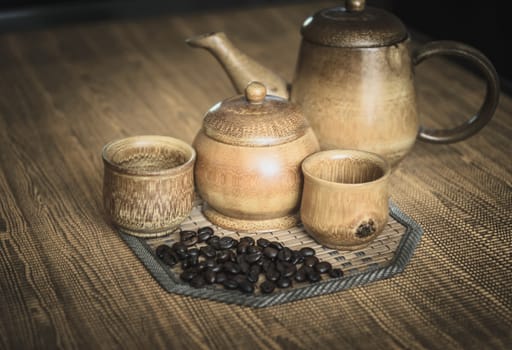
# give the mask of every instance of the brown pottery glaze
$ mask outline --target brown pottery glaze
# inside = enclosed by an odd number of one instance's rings
[[[303,181],[300,166],[303,159],[310,154],[319,150],[318,141],[298,107],[277,96],[267,96],[265,87],[261,83],[253,82],[245,89],[245,95],[237,96],[223,101],[213,107],[205,116],[202,129],[198,133],[193,144],[197,152],[195,175],[197,191],[206,202],[204,212],[210,221],[219,226],[238,231],[256,231],[287,228],[296,224],[298,219],[297,213],[300,202]]]
[[[194,195],[194,184],[193,171],[196,155],[194,149],[186,143],[175,138],[160,136],[135,136],[111,142],[105,146],[102,153],[104,164],[104,180],[103,195],[105,211],[113,224],[131,235],[142,237],[156,237],[165,235],[172,232],[191,212]]]
[[[302,39],[295,73],[290,92],[286,81],[243,53],[230,42],[224,33],[210,33],[197,36],[186,40],[190,46],[208,49],[221,63],[239,92],[252,80],[258,80],[267,85],[271,94],[288,98],[302,106],[305,114],[323,149],[347,148],[364,150],[377,153],[386,157],[393,168],[410,151],[417,137],[421,140],[436,143],[448,143],[462,140],[475,134],[492,118],[499,99],[499,83],[497,74],[491,62],[479,51],[462,43],[447,41],[430,42],[414,53],[410,52],[410,37],[403,23],[394,15],[378,8],[366,7],[363,0],[347,0],[344,6],[320,10],[305,20],[301,29]],[[413,67],[427,58],[438,55],[449,55],[464,58],[481,71],[487,83],[487,93],[479,112],[465,123],[452,129],[432,130],[420,126],[417,109]]]
[[[334,249],[349,250],[359,249],[369,244],[384,228],[388,219],[388,180],[390,172],[389,163],[381,156],[368,152],[353,150],[330,150],[316,153],[306,158],[302,165],[304,176],[304,188],[300,211],[301,220],[307,232],[321,244]]]

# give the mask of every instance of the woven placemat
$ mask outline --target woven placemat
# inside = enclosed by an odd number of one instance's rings
[[[285,289],[276,289],[272,294],[262,294],[258,292],[248,295],[236,290],[226,290],[222,286],[212,285],[201,288],[194,288],[179,279],[181,269],[176,267],[171,268],[163,263],[155,255],[156,248],[162,244],[171,245],[179,240],[179,229],[165,237],[147,239],[131,236],[120,231],[120,235],[162,287],[169,292],[230,303],[255,307],[264,307],[340,291],[390,277],[402,271],[410,259],[423,232],[420,226],[399,209],[394,203],[390,201],[390,216],[386,229],[368,246],[358,251],[342,251],[321,246],[308,235],[301,224],[286,230],[259,233],[253,238],[265,238],[272,241],[277,241],[293,250],[308,247],[315,249],[317,257],[322,261],[327,261],[335,268],[342,268],[344,277],[334,278],[326,278],[314,283],[305,282],[301,283],[295,282],[292,287]],[[219,237],[229,236],[238,239],[248,234],[225,230],[210,223],[202,213],[202,202],[197,201],[190,215],[179,227],[183,230],[196,230],[205,226],[211,226]]]

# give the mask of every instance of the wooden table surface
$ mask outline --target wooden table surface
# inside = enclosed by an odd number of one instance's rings
[[[330,348],[503,349],[512,348],[512,225],[511,98],[503,94],[494,119],[473,138],[453,145],[417,144],[392,177],[392,197],[399,207],[421,225],[425,232],[409,265],[400,275],[359,288],[267,308],[255,309],[165,293],[104,218],[102,206],[102,176],[101,147],[110,140],[139,134],[159,134],[177,137],[190,143],[201,124],[203,113],[215,103],[235,93],[228,79],[214,59],[204,51],[189,49],[184,42],[185,37],[213,30],[224,30],[241,49],[291,79],[300,39],[299,26],[306,16],[327,4],[309,4],[87,24],[0,35],[0,349],[40,349],[73,348],[94,349],[169,348],[202,349],[217,348],[326,349]],[[431,60],[416,69],[420,111],[429,126],[453,125],[478,109],[484,89],[483,83],[460,67],[440,60]]]

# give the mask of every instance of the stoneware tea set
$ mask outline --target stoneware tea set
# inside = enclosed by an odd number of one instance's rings
[[[447,41],[430,42],[411,55],[409,34],[400,20],[384,10],[368,7],[361,0],[347,0],[344,6],[321,10],[304,21],[301,31],[302,39],[294,78],[291,85],[238,50],[223,33],[208,33],[188,39],[188,45],[208,49],[222,65],[240,94],[217,103],[206,113],[192,146],[171,137],[155,136],[137,136],[111,142],[104,147],[104,207],[112,223],[123,231],[141,237],[155,237],[173,232],[190,213],[196,192],[204,201],[203,213],[213,224],[230,230],[253,233],[290,228],[301,221],[308,233],[320,243],[331,248],[353,250],[366,246],[383,230],[388,218],[388,180],[391,172],[411,149],[416,139],[437,143],[448,143],[462,140],[478,132],[492,117],[499,99],[499,82],[494,67],[482,53],[462,43]],[[464,124],[452,129],[432,130],[422,127],[419,122],[414,85],[414,66],[434,55],[452,55],[467,59],[481,72],[486,81],[487,93],[479,112]]]

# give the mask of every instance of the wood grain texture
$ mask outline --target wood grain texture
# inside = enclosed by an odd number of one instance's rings
[[[187,143],[175,138],[151,135],[141,135],[112,141],[103,148],[102,155],[104,163],[103,200],[105,212],[112,223],[127,233],[140,237],[155,237],[167,235],[177,229],[178,225],[190,214],[195,196],[194,179],[194,167],[196,156],[195,150]]]
[[[304,178],[304,186],[300,210],[300,217],[305,228],[317,241],[328,247],[343,250],[359,250],[365,247],[383,231],[387,223],[389,215],[389,179],[391,172],[390,164],[384,158],[372,153],[356,150],[329,150],[315,153],[304,160],[302,167]]]
[[[409,50],[409,39],[390,46],[378,48],[341,48],[323,47],[304,41],[301,45],[296,74],[292,86],[291,99],[301,104],[313,130],[318,135],[322,149],[359,149],[383,155],[395,168],[414,146],[419,127],[412,66]]]
[[[202,48],[209,51],[218,61],[224,69],[228,75],[238,93],[242,94],[249,83],[253,81],[259,81],[265,84],[269,90],[269,94],[288,99],[289,95],[289,90],[287,81],[278,74],[276,74],[241,51],[228,39],[225,33],[221,32],[211,32],[202,34],[187,39],[186,42],[192,47]]]
[[[225,144],[217,141],[201,133],[195,139],[194,146],[197,150],[198,156],[196,164],[195,173],[197,191],[210,206],[228,218],[234,219],[233,224],[223,221],[217,220],[213,221],[221,226],[248,231],[257,229],[264,230],[279,228],[283,229],[296,225],[296,219],[290,221],[289,216],[294,216],[299,208],[303,182],[303,178],[300,165],[304,158],[320,149],[312,129],[308,129],[305,134],[297,139],[287,143],[264,147],[244,147]],[[250,221],[270,220],[262,226]],[[276,227],[274,219],[283,218],[283,223]],[[244,227],[238,226],[243,223]]]
[[[192,144],[198,153],[195,174],[197,192],[208,204],[205,214],[212,223],[225,228],[247,232],[290,228],[298,222],[298,213],[303,183],[303,178],[300,165],[304,158],[320,149],[316,137],[299,107],[282,98],[268,95],[265,85],[259,82],[249,82],[243,94],[228,98],[215,105],[205,114],[202,126]]]
[[[508,349],[512,343],[512,275],[510,271],[512,244],[512,169],[510,141],[512,137],[512,98],[503,95],[494,119],[478,134],[467,141],[451,145],[417,144],[391,177],[391,195],[400,208],[422,225],[425,233],[415,255],[404,272],[395,278],[348,291],[264,309],[252,309],[168,294],[158,285],[104,219],[101,197],[102,179],[101,147],[112,139],[143,134],[160,134],[180,138],[191,143],[201,124],[202,115],[212,104],[234,94],[230,82],[212,57],[188,48],[183,39],[215,29],[228,33],[236,45],[249,55],[291,80],[300,41],[299,27],[304,18],[327,3],[153,18],[147,20],[98,23],[0,35],[0,349],[121,349],[150,348],[199,349],[253,348],[276,349],[402,348],[419,349]],[[482,81],[450,62],[433,60],[418,66],[416,77],[420,118],[433,127],[450,126],[478,109],[482,94]]]

